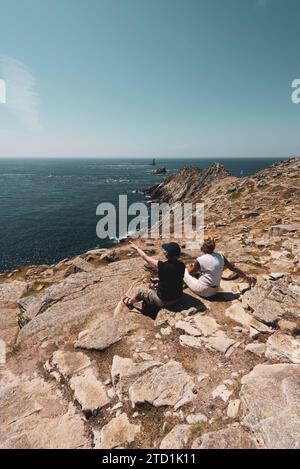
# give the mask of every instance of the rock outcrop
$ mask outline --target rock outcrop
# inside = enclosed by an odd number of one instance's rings
[[[186,287],[182,302],[171,309],[162,308],[154,321],[137,310],[129,311],[121,300],[138,284],[150,281],[150,274],[144,267],[144,262],[124,243],[112,250],[96,249],[53,265],[30,266],[0,275],[0,448],[159,448],[163,449],[246,448],[300,448],[300,216],[299,209],[300,157],[276,164],[247,178],[234,178],[218,164],[203,171],[187,168],[167,178],[164,183],[148,192],[153,198],[174,203],[188,201],[205,203],[205,229],[217,239],[217,249],[238,266],[257,278],[257,285],[251,288],[235,274],[225,270],[218,295],[210,300],[199,298]],[[199,257],[199,245],[192,248],[184,237],[181,241],[184,263]],[[161,239],[141,242],[149,254],[159,258]]]
[[[215,181],[221,179],[229,177],[233,179],[228,171],[220,163],[215,163],[203,170],[195,167],[187,167],[169,176],[161,183],[145,190],[145,194],[156,200],[171,203],[189,201]]]
[[[273,365],[258,365],[247,375],[242,378],[241,398],[249,413],[244,419],[242,423],[253,432],[265,448],[300,449],[300,407],[299,403],[300,383],[300,368],[298,365],[284,364],[275,364]]]

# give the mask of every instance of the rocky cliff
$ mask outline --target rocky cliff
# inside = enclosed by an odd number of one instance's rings
[[[250,290],[244,282],[225,271],[218,296],[209,301],[197,298],[186,288],[183,303],[174,311],[161,310],[155,321],[134,311],[129,313],[119,300],[139,282],[149,282],[149,273],[144,270],[143,262],[124,244],[112,251],[95,250],[57,264],[26,267],[2,274],[0,278],[1,381],[0,394],[0,446],[8,448],[300,448],[300,223],[299,202],[300,180],[300,157],[270,167],[248,178],[233,178],[220,166],[205,172],[186,169],[166,179],[159,192],[151,195],[171,201],[186,200],[204,201],[206,210],[206,229],[216,237],[218,249],[246,271],[257,276],[257,285]],[[158,241],[149,240],[142,243],[147,252],[157,257],[161,255]],[[189,262],[200,252],[183,249],[183,261]]]
[[[221,179],[231,177],[230,173],[219,163],[215,163],[203,170],[201,170],[195,167],[187,167],[180,170],[166,178],[163,182],[154,186],[144,190],[144,193],[154,199],[169,203],[189,201],[197,194],[201,193],[202,190],[214,182]]]

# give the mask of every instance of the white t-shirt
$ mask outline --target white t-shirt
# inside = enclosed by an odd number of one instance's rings
[[[205,254],[197,258],[200,265],[200,273],[199,282],[204,285],[212,287],[213,286],[217,287],[220,285],[222,274],[224,267],[224,258],[222,254],[217,253],[213,252],[212,254]]]

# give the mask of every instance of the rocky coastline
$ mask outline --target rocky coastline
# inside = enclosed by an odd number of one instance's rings
[[[205,203],[205,230],[217,239],[217,249],[243,269],[257,277],[257,285],[251,289],[240,279],[225,271],[218,297],[210,301],[197,298],[186,288],[184,303],[175,311],[161,310],[155,321],[134,311],[129,313],[121,301],[122,296],[140,282],[148,283],[150,274],[125,242],[113,249],[97,249],[52,265],[27,266],[0,275],[0,337],[1,341],[0,388],[0,447],[5,448],[194,448],[300,448],[300,157],[278,163],[249,177],[235,178],[217,162],[205,170],[186,168],[166,178],[164,182],[144,191],[154,200],[176,203],[189,201]],[[146,240],[140,243],[149,254],[160,257],[160,240]],[[183,260],[190,263],[200,252],[183,248]]]

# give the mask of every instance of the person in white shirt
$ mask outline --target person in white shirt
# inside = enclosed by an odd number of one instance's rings
[[[226,259],[222,254],[215,252],[215,241],[212,237],[206,236],[204,240],[201,250],[203,254],[197,258],[195,262],[186,268],[184,277],[184,281],[186,284],[193,292],[202,297],[207,298],[214,296],[217,292],[220,285],[222,275],[224,268],[226,268],[237,274],[248,282],[250,286],[255,285],[256,281],[255,277],[248,276],[240,269]]]

